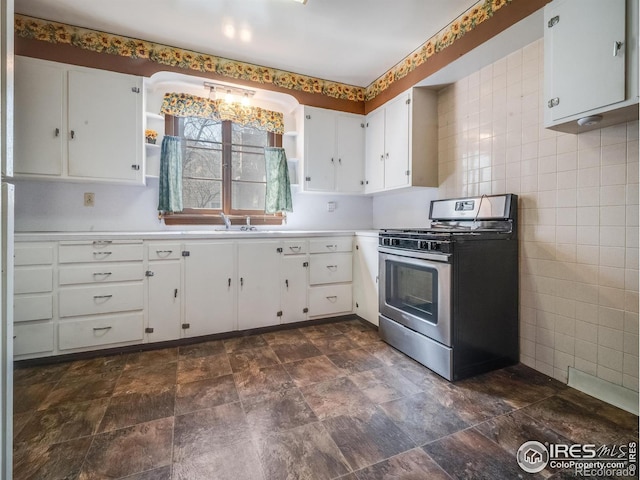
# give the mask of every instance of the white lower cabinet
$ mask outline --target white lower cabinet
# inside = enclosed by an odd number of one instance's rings
[[[238,292],[238,329],[243,330],[276,325],[280,323],[281,312],[280,307],[280,289],[279,280],[281,253],[282,248],[279,241],[253,241],[245,243],[238,243],[239,288]]]
[[[353,284],[354,308],[357,315],[375,325],[378,325],[378,240],[377,236],[367,236],[359,235],[355,237],[355,246],[353,266]]]
[[[235,316],[236,308],[236,281],[235,266],[236,258],[234,242],[195,241],[184,244],[184,252],[189,254],[184,257],[184,314],[182,326],[184,338],[232,331],[237,329]]]
[[[16,360],[157,342],[286,324],[352,312],[352,238],[344,237],[299,238],[282,240],[266,239],[168,241],[112,240],[16,243],[14,350]]]

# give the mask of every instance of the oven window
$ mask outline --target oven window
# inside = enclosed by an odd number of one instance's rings
[[[435,324],[437,323],[437,298],[438,272],[433,268],[392,261],[386,261],[386,283],[385,302],[395,308],[411,315]]]

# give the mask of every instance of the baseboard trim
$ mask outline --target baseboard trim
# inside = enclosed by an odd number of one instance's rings
[[[639,414],[639,393],[629,389],[612,383],[569,366],[569,374],[568,385],[587,394],[625,410],[636,415]]]

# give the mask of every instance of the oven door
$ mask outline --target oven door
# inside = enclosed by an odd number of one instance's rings
[[[379,247],[379,313],[386,317],[447,346],[451,346],[451,264],[436,259],[447,260],[448,256]]]

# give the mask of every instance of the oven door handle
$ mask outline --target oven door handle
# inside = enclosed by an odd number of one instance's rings
[[[419,251],[405,250],[381,247],[379,247],[378,252],[384,254],[412,258],[435,261],[440,262],[449,263],[451,255],[442,253],[430,253]]]

